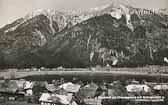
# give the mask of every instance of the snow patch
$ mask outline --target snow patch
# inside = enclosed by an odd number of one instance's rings
[[[40,46],[42,46],[46,45],[47,41],[47,40],[43,34],[38,30],[36,28],[35,32],[32,33],[36,35],[39,37],[40,41],[41,42],[37,44]]]
[[[63,14],[58,12],[54,10],[46,9],[48,10],[39,9],[38,10],[28,14],[29,15],[27,15],[23,17],[23,21],[22,21],[18,24],[16,26],[12,27],[9,29],[5,31],[5,33],[10,32],[16,30],[16,28],[30,19],[34,18],[35,16],[42,15],[46,16],[49,20],[50,22],[49,27],[50,25],[51,33],[54,34],[55,33],[55,29],[53,27],[53,21],[56,21],[58,23],[59,29],[63,26],[63,28],[67,25],[66,21],[66,17],[64,16],[63,15]],[[61,20],[61,23],[59,18],[58,20],[58,15],[59,17],[62,16],[64,21],[62,22]]]
[[[122,12],[118,9],[115,10],[114,9],[111,13],[111,16],[119,20],[122,16]]]
[[[50,33],[54,34],[55,32],[54,28],[53,27],[52,17],[50,15],[48,18],[50,22],[50,24],[49,25],[52,32]]]
[[[5,33],[14,31],[18,26],[18,25],[15,26],[10,28],[5,31]]]
[[[129,13],[130,9],[129,11],[129,8],[128,8],[123,5],[121,5],[117,8],[113,9],[113,10],[110,14],[111,16],[119,20],[122,16],[123,14],[126,18],[126,22],[128,27],[133,30],[133,27],[131,23],[131,17]]]
[[[89,44],[92,37],[90,33],[88,40],[87,41],[87,49],[89,46]]]
[[[122,5],[120,5],[120,7],[124,13],[125,17],[126,17],[126,21],[127,25],[130,29],[133,29],[133,27],[131,23],[131,17],[129,13],[130,10],[124,6]]]
[[[53,27],[53,22],[52,17],[56,14],[54,10],[46,9],[48,10],[38,9],[38,10],[31,13],[24,17],[26,18],[24,18],[26,22],[28,20],[35,17],[36,16],[41,15],[41,14],[46,16],[49,20],[50,21],[49,25],[51,30],[51,33],[54,34],[55,32],[54,28]]]
[[[90,54],[90,61],[92,61],[95,53],[92,51]]]

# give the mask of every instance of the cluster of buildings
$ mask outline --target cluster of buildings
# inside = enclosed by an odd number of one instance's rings
[[[65,81],[63,77],[59,80],[55,80],[47,82],[48,81],[29,81],[24,79],[16,80],[8,80],[10,79],[0,81],[0,102],[1,100],[8,101],[13,101],[17,100],[22,101],[26,101],[32,103],[38,103],[42,105],[83,105],[87,104],[89,100],[87,99],[98,99],[99,97],[126,96],[154,96],[161,95],[161,92],[166,92],[168,89],[168,84],[162,84],[150,83],[146,82],[142,84],[141,84],[137,81],[132,81],[126,84],[124,84],[119,81],[114,81],[110,83],[104,82],[100,83],[92,82],[88,83],[84,83],[80,80],[77,78],[73,78],[72,81]]]

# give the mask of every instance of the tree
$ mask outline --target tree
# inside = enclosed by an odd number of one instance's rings
[[[3,55],[2,51],[0,51],[0,68],[4,68],[5,66],[4,53]]]

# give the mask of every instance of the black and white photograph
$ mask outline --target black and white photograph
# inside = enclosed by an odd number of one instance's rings
[[[168,0],[0,0],[0,105],[168,105]]]

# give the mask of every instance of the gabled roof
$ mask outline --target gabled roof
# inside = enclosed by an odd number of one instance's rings
[[[80,85],[76,85],[70,82],[66,83],[65,83],[59,86],[59,88],[63,88],[65,91],[74,93],[78,92],[81,86]]]
[[[25,86],[26,80],[20,79],[22,80],[16,81],[16,82],[18,86],[18,90],[19,89],[23,90]]]
[[[96,94],[97,88],[98,90],[98,85],[94,84],[96,83],[91,83],[89,84],[88,84],[81,88],[80,91],[81,95],[85,98],[93,98]]]
[[[68,105],[71,103],[72,97],[73,94],[64,95],[52,94],[51,97],[52,99],[56,99],[55,101],[53,100],[54,102],[55,103],[60,102],[61,104]]]
[[[49,84],[46,82],[44,83],[47,90],[51,92],[55,92],[53,91],[59,90],[53,85],[55,84]]]
[[[131,84],[127,86],[126,87],[127,92],[142,92],[140,91],[149,92],[150,91],[150,87],[148,85],[140,84]]]
[[[26,80],[24,89],[32,89],[34,86],[34,82],[27,81]]]
[[[43,93],[40,98],[39,101],[44,102],[52,102],[52,100],[50,100],[51,96],[51,95],[47,93]]]
[[[60,103],[65,105],[69,105],[72,99],[72,94],[64,95],[53,94],[43,93],[40,98],[39,101],[42,102],[56,103]]]
[[[34,87],[35,83],[30,81],[27,81],[23,79],[22,79],[18,81],[16,81],[16,82],[18,86],[18,89],[24,89],[22,90],[32,89]]]
[[[91,83],[86,85],[82,88],[85,88],[94,89],[97,90],[98,89],[98,85],[94,84],[96,83]]]

